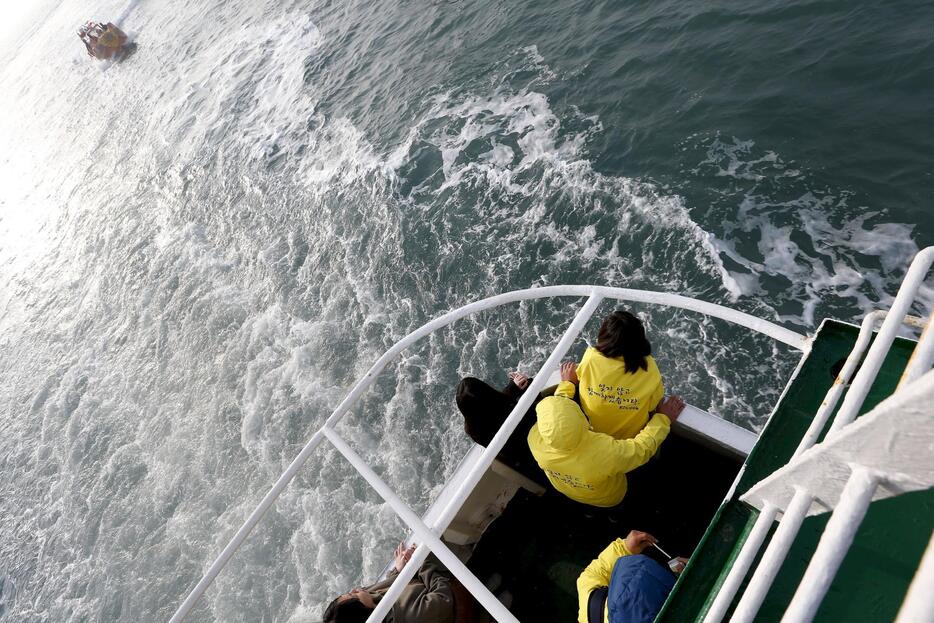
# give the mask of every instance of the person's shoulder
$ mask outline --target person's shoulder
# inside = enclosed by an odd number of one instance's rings
[[[646,358],[647,366],[648,370],[647,371],[652,374],[660,374],[660,370],[654,357],[649,354]]]

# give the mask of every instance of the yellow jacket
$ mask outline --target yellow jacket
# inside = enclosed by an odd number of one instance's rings
[[[555,489],[575,501],[599,507],[612,507],[622,501],[627,489],[626,473],[642,465],[651,458],[670,430],[670,421],[666,415],[656,413],[642,431],[632,439],[617,440],[607,435],[590,430],[586,418],[577,403],[573,401],[574,384],[562,381],[554,395],[543,399],[536,408],[537,420],[527,437],[531,452]]]
[[[618,538],[602,551],[597,558],[586,567],[577,580],[577,589],[579,600],[579,612],[578,619],[579,623],[588,623],[588,604],[591,592],[599,588],[609,586],[612,571],[618,559],[632,554],[625,545],[624,539]],[[609,608],[604,608],[604,621],[609,622],[608,616]]]
[[[653,356],[646,357],[648,370],[639,369],[634,373],[626,372],[624,361],[620,358],[608,358],[592,347],[587,349],[577,369],[582,407],[595,431],[605,433],[617,439],[634,438],[646,424],[650,413],[658,404],[664,393],[662,378]]]

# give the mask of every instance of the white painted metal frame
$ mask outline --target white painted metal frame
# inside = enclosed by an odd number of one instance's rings
[[[452,563],[451,571],[474,593],[499,621],[514,621],[513,616],[488,600],[493,597],[466,568],[450,559],[453,555],[434,535],[443,532],[480,478],[505,443],[536,395],[542,388],[551,368],[557,366],[600,302],[605,298],[675,307],[697,312],[752,329],[799,350],[806,351],[810,343],[808,338],[770,322],[736,310],[674,294],[610,287],[570,285],[543,287],[511,292],[468,304],[432,320],[403,338],[382,355],[355,385],[319,430],[315,432],[207,570],[170,619],[170,623],[181,622],[323,439],[328,438],[406,522],[423,539],[411,558],[368,621],[377,621],[377,613],[385,614],[432,549],[445,564]],[[388,363],[402,351],[423,337],[467,315],[509,303],[560,296],[585,297],[589,298],[502,427],[446,506],[433,531],[428,529],[371,470],[368,479],[361,459],[334,433],[333,428],[372,384]]]
[[[793,497],[782,517],[780,523],[730,620],[731,623],[751,623],[755,617],[792,545],[802,524],[814,500],[813,494],[802,488],[797,488]]]
[[[718,623],[724,617],[766,538],[771,526],[780,514],[780,508],[767,500],[762,507],[752,529],[742,545],[740,552],[730,569],[704,619],[704,623]],[[857,366],[871,340],[876,325],[887,316],[887,311],[877,310],[866,315],[860,327],[860,331],[853,348],[844,365],[827,394],[789,463],[793,461],[816,443],[829,418],[850,381]],[[905,325],[917,328],[924,328],[924,321],[920,318],[907,315],[904,319]]]
[[[854,539],[857,531],[868,509],[874,493],[880,482],[880,476],[872,471],[856,465],[853,470],[839,501],[830,518],[813,556],[780,623],[811,623],[827,591]]]
[[[778,515],[778,508],[768,503],[760,512],[752,529],[746,538],[738,556],[734,561],[726,578],[720,588],[715,599],[705,616],[704,623],[718,623],[722,620],[729,608],[742,582],[752,565],[759,550],[767,537],[771,527]]]
[[[863,403],[902,324],[903,320],[909,313],[918,291],[934,260],[934,246],[923,249],[916,255],[909,268],[883,324],[850,388],[845,397],[828,434],[828,438],[855,419]],[[920,370],[916,376],[920,376],[925,370]]]
[[[824,399],[804,436],[792,457],[792,461],[815,444],[830,416],[849,383],[871,339],[877,324],[885,319],[888,313],[882,310],[876,310],[866,315],[861,325],[857,339],[844,365]],[[913,316],[907,316],[901,321],[904,325],[920,329],[924,328],[924,321],[920,318]],[[934,346],[934,340],[930,341]],[[919,342],[918,348],[922,347]]]

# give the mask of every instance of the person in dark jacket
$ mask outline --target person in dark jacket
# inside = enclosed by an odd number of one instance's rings
[[[487,447],[531,382],[531,379],[520,373],[514,372],[509,375],[509,383],[500,391],[481,380],[473,377],[467,377],[461,380],[457,388],[456,403],[464,418],[464,430],[472,440],[483,447]],[[502,462],[527,477],[543,484],[547,482],[531,454],[526,439],[529,431],[536,421],[535,405],[542,399],[538,395],[497,457]]]
[[[432,553],[427,559],[407,586],[384,619],[383,623],[454,623],[455,607],[451,574]],[[327,606],[323,615],[324,623],[363,623],[386,593],[415,550],[415,544],[406,549],[403,543],[394,552],[395,563],[387,578],[366,587],[354,589],[338,597]]]

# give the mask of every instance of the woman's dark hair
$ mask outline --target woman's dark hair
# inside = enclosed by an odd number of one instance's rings
[[[647,370],[648,366],[646,357],[651,355],[651,346],[645,335],[645,330],[639,318],[627,311],[621,309],[615,311],[603,320],[598,335],[596,349],[605,356],[611,358],[623,358],[626,372],[633,373],[640,369]]]
[[[365,623],[372,610],[368,608],[356,598],[354,597],[340,603],[337,598],[329,604],[325,610],[323,617],[324,623]]]
[[[483,446],[487,446],[498,431],[500,426],[515,405],[516,401],[506,394],[495,389],[479,379],[472,377],[468,377],[461,380],[457,388],[456,397],[456,403],[464,418],[465,432],[477,443]]]

